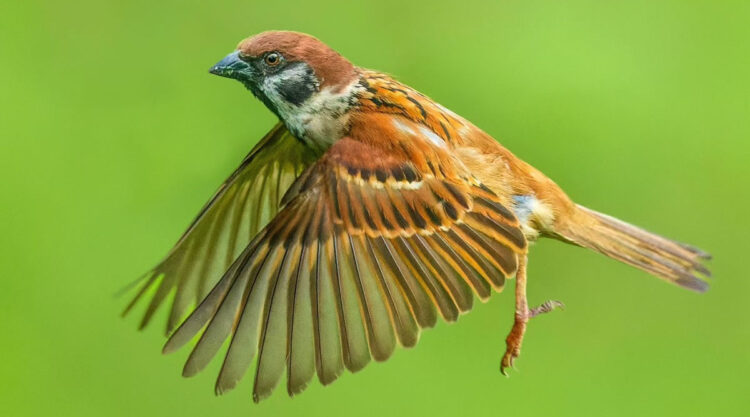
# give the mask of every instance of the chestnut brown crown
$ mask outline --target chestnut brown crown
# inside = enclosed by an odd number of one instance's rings
[[[256,58],[272,52],[278,52],[289,62],[297,61],[306,63],[313,69],[322,87],[336,87],[346,85],[356,77],[355,66],[337,52],[315,37],[302,33],[290,31],[267,31],[243,40],[238,44],[237,49],[241,55]]]

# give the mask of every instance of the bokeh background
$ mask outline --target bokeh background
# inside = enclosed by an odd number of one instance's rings
[[[87,0],[51,1],[2,1],[0,16],[0,414],[8,416],[386,416],[390,415],[623,416],[745,416],[750,414],[750,331],[748,257],[750,146],[750,2],[667,0],[607,1],[400,1],[356,2],[304,1]],[[716,279],[709,293],[696,295],[584,250],[546,240],[532,248],[529,293],[533,304],[551,298],[563,300],[569,308],[532,321],[517,371],[507,380],[497,370],[512,317],[513,297],[507,290],[453,324],[425,332],[419,345],[324,388],[316,382],[302,395],[289,400],[282,388],[260,405],[252,405],[248,378],[233,392],[217,399],[211,391],[219,362],[192,380],[179,377],[187,351],[162,357],[161,323],[139,334],[136,317],[117,317],[127,300],[112,295],[160,259],[221,181],[274,122],[273,116],[237,83],[209,75],[206,70],[246,36],[268,29],[289,29],[313,33],[360,65],[389,72],[476,123],[558,182],[580,203],[711,251]]]

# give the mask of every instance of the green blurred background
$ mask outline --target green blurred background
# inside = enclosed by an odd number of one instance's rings
[[[459,415],[750,416],[750,322],[747,242],[750,168],[750,1],[737,1],[411,1],[331,2],[330,1],[5,1],[0,7],[0,335],[0,415],[122,416]],[[248,378],[232,393],[216,399],[211,391],[219,363],[191,380],[179,376],[187,351],[162,357],[161,322],[139,334],[136,317],[117,317],[126,300],[112,295],[159,260],[222,180],[275,120],[270,113],[237,83],[209,75],[206,70],[246,36],[268,29],[289,29],[313,33],[359,65],[389,72],[471,120],[560,183],[578,202],[711,251],[716,279],[709,293],[697,296],[593,253],[547,240],[532,248],[529,291],[532,304],[554,297],[567,303],[568,309],[532,321],[516,373],[506,380],[497,370],[512,317],[513,297],[507,290],[451,326],[442,324],[424,333],[420,345],[323,388],[316,382],[302,395],[290,400],[282,388],[260,405],[252,405]]]

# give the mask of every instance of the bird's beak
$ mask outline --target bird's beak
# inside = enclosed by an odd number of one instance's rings
[[[251,65],[239,58],[239,51],[235,51],[228,55],[219,62],[209,69],[209,73],[229,78],[236,79],[243,82],[249,82],[254,80],[254,72]]]

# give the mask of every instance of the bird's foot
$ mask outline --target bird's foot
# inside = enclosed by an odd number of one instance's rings
[[[541,314],[547,313],[557,308],[564,310],[565,306],[562,302],[555,300],[549,300],[536,307],[529,310],[529,318],[531,318]]]
[[[506,369],[514,367],[514,361],[520,354],[521,345],[526,328],[526,324],[529,318],[527,314],[519,315],[521,314],[516,314],[514,324],[510,332],[506,338],[506,350],[501,361],[500,371],[503,375],[508,376]]]
[[[514,361],[519,357],[521,346],[526,329],[526,325],[529,319],[541,314],[549,312],[557,308],[564,309],[564,303],[554,300],[550,300],[543,303],[539,306],[528,310],[522,313],[517,312],[515,316],[514,324],[506,339],[506,350],[501,361],[500,371],[503,375],[508,376],[506,368],[514,368]]]

